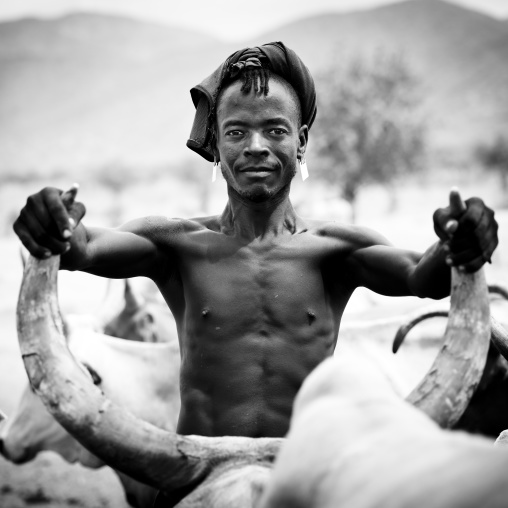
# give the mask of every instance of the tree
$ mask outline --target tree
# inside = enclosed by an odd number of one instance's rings
[[[483,144],[478,147],[476,153],[478,159],[487,169],[491,169],[497,171],[501,178],[502,186],[505,191],[508,189],[508,138],[500,135],[490,144]]]
[[[318,91],[318,114],[312,140],[312,159],[317,161],[318,175],[339,188],[342,196],[351,205],[354,222],[357,195],[362,186],[369,183],[380,183],[390,186],[400,174],[423,168],[426,148],[426,129],[420,107],[422,101],[420,83],[403,59],[399,56],[380,51],[370,56],[358,56],[346,60],[337,58],[335,63],[316,76]]]

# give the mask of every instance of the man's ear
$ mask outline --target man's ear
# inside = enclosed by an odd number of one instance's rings
[[[212,133],[211,131],[210,147],[214,156],[215,160],[220,163],[220,156],[219,151],[217,147],[217,133],[216,128],[213,128]]]
[[[299,146],[297,151],[297,155],[300,160],[304,155],[307,149],[308,137],[309,130],[307,125],[305,124],[299,128]]]

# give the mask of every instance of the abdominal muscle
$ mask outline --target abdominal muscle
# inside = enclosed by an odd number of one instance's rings
[[[179,266],[183,307],[176,315],[182,360],[180,380],[182,406],[178,426],[178,433],[211,436],[235,435],[257,437],[282,437],[287,433],[294,399],[306,376],[325,358],[333,354],[342,312],[352,290],[334,283],[336,278],[323,271],[324,260],[330,249],[327,241],[311,235],[295,235],[268,246],[244,245],[231,238],[206,232],[202,240],[198,235],[181,258]],[[161,287],[161,292],[171,295],[170,288]]]
[[[181,375],[181,410],[178,426],[178,433],[211,436],[233,435],[255,437],[282,437],[287,433],[294,399],[305,378],[316,365],[333,353],[334,341],[333,333],[311,337],[304,333],[290,335],[294,330],[281,334],[266,333],[262,335],[249,333],[237,338],[212,335],[200,340],[188,337],[183,341]]]

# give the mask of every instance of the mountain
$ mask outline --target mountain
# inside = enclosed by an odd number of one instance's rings
[[[313,72],[333,64],[335,58],[382,48],[402,53],[423,82],[435,137],[440,144],[464,149],[508,126],[508,23],[441,0],[411,0],[364,11],[342,14],[330,13],[290,23],[245,43],[230,45],[196,32],[115,16],[81,13],[52,20],[26,19],[0,24],[0,172],[24,172],[73,171],[115,163],[145,168],[192,156],[185,145],[195,111],[188,90],[214,70],[225,57],[238,48],[279,39],[297,51]]]
[[[77,14],[50,21],[29,19],[0,24],[0,172],[40,172],[95,167],[110,163],[138,165],[142,168],[180,158],[188,152],[185,142],[190,131],[194,109],[190,98],[189,89],[215,68],[229,52],[229,48],[212,37],[187,30],[137,21],[125,18],[90,14]]]
[[[111,15],[102,15],[91,13],[75,13],[51,20],[44,20],[32,18],[0,23],[0,58],[45,58],[49,56],[54,58],[99,57],[126,58],[130,60],[149,60],[164,54],[177,52],[183,47],[193,49],[217,43],[216,39],[196,31],[144,22],[124,17]]]

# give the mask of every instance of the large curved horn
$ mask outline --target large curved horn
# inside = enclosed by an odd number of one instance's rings
[[[406,323],[400,326],[396,333],[393,343],[392,348],[394,354],[398,352],[408,333],[419,323],[427,319],[435,317],[449,317],[449,310],[436,310],[434,311],[430,311],[417,315]],[[490,319],[491,329],[491,340],[498,351],[507,361],[508,359],[508,332],[505,327],[498,322],[492,315]]]
[[[449,309],[443,309],[440,305],[434,309],[425,311],[417,314],[399,327],[394,338],[392,345],[392,352],[396,354],[409,332],[419,323],[425,320],[435,317],[448,317],[449,313]],[[501,324],[491,316],[491,326],[492,332],[491,339],[498,349],[501,354],[508,360],[508,333]],[[502,286],[489,284],[487,287],[489,295],[498,295],[508,300],[508,290]]]
[[[54,256],[46,260],[40,260],[30,257],[26,266],[18,302],[17,313],[18,336],[23,359],[31,384],[50,412],[60,423],[86,447],[110,466],[140,481],[167,492],[179,487],[197,483],[209,473],[212,466],[234,457],[243,462],[251,458],[253,462],[265,461],[272,462],[282,441],[278,439],[257,439],[228,437],[222,438],[208,438],[196,436],[183,436],[162,430],[135,417],[125,410],[112,404],[79,366],[68,350],[63,332],[57,298],[57,275],[60,257]]]
[[[406,323],[400,326],[396,333],[392,346],[392,352],[395,354],[401,346],[407,335],[417,324],[427,319],[435,317],[448,317],[450,311],[446,310],[436,310],[434,311],[430,311],[417,315]]]
[[[465,410],[481,378],[485,365],[491,336],[488,292],[483,269],[473,274],[462,273],[452,267],[451,307],[443,345],[429,371],[421,382],[407,397],[408,401],[423,411],[443,427],[452,427]]]

